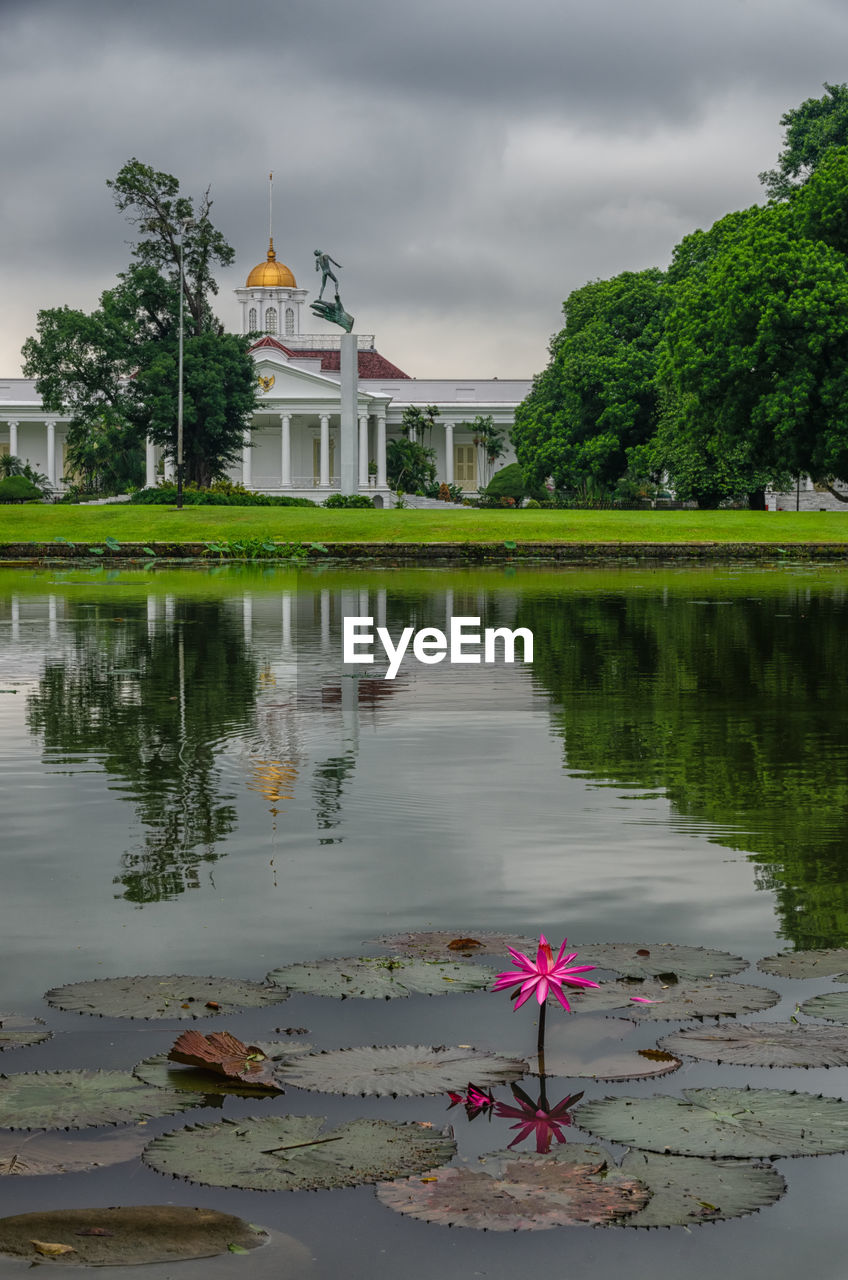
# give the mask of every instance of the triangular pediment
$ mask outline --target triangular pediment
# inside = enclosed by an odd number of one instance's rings
[[[300,357],[296,351],[289,352],[278,340],[265,338],[249,350],[255,364],[259,389],[256,408],[260,413],[264,405],[276,402],[321,402],[338,405],[340,400],[340,384],[338,376],[321,372],[319,368],[320,360]],[[362,404],[377,400],[386,402],[387,396],[373,395],[360,386],[357,399]],[[310,363],[315,365],[314,369],[308,367]],[[299,367],[301,361],[306,367]]]

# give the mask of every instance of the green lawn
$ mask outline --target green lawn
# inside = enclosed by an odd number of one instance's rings
[[[848,542],[848,512],[775,513],[738,511],[594,511],[366,510],[327,510],[316,508],[187,507],[181,512],[162,507],[121,505],[100,507],[57,505],[0,506],[0,543],[49,542],[59,537],[80,543],[97,543],[110,536],[121,542],[199,542],[265,535],[283,541],[432,543],[436,542],[543,542],[626,543],[737,542],[741,543]]]

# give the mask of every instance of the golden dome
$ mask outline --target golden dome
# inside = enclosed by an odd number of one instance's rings
[[[271,237],[266,260],[254,267],[247,278],[246,287],[275,287],[296,288],[296,280],[288,266],[276,260],[276,255]]]

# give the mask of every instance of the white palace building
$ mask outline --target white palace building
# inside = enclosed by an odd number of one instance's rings
[[[291,269],[277,259],[271,239],[265,260],[252,269],[243,288],[235,290],[241,309],[241,332],[263,334],[251,347],[259,390],[240,465],[230,468],[231,478],[254,490],[322,500],[339,488],[341,397],[340,374],[340,335],[304,332],[312,313],[303,310],[309,291],[298,287]],[[386,443],[399,435],[403,412],[409,407],[434,405],[440,412],[430,445],[436,451],[437,480],[455,484],[470,494],[479,489],[478,455],[468,423],[478,415],[490,415],[508,439],[516,407],[530,391],[530,379],[416,379],[403,372],[377,351],[372,336],[358,335],[358,376],[359,490],[385,506],[393,502],[386,475]],[[58,492],[64,488],[67,418],[44,411],[31,379],[0,379],[0,451],[20,457],[46,475]],[[174,475],[173,462],[148,441],[146,452],[146,484]],[[510,447],[498,466],[515,461]]]

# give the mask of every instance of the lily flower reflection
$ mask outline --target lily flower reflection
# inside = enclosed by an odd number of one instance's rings
[[[473,1120],[484,1111],[491,1110],[496,1104],[491,1090],[484,1091],[469,1083],[465,1094],[448,1090],[448,1095],[451,1101],[448,1111],[457,1105],[463,1105],[469,1120]]]
[[[516,1137],[509,1145],[510,1149],[535,1134],[537,1154],[549,1153],[554,1137],[559,1144],[567,1142],[561,1128],[572,1124],[570,1108],[583,1097],[583,1092],[568,1096],[553,1106],[549,1105],[543,1091],[537,1101],[533,1101],[518,1085],[512,1084],[511,1089],[517,1105],[513,1106],[498,1101],[494,1107],[494,1114],[500,1118],[509,1118],[518,1121],[509,1128],[519,1131]]]

